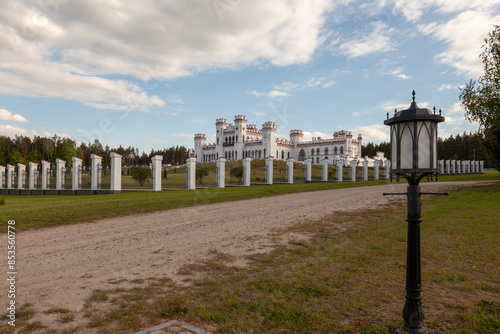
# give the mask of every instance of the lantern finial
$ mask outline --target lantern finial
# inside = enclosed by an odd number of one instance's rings
[[[416,94],[414,89],[412,92],[412,97],[413,95],[412,99],[413,97],[413,102],[415,102],[415,96]]]
[[[442,113],[441,108],[440,107],[439,112],[440,117]]]
[[[387,119],[389,119],[389,112],[387,112]]]
[[[397,109],[395,107],[394,113],[396,114],[397,113]]]
[[[433,112],[435,116],[436,113],[436,108],[434,105]]]

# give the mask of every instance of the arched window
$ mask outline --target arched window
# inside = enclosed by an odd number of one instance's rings
[[[337,147],[334,147],[334,155],[337,155],[338,154],[338,150]]]
[[[245,137],[246,136],[242,135],[242,141],[245,142]]]
[[[227,143],[228,139],[227,141],[227,137],[225,137],[225,143]]]
[[[319,163],[319,157],[316,158],[316,163],[320,164]]]
[[[235,141],[235,137],[233,136],[232,136],[232,141],[233,145]]]
[[[262,153],[261,149],[260,151],[259,149],[258,154],[259,159],[261,159]]]
[[[263,150],[264,158],[266,157],[266,149]]]
[[[299,153],[298,161],[305,161],[305,158],[306,154],[303,148]]]
[[[311,149],[311,156],[315,155],[314,154],[314,149]]]
[[[236,142],[238,142],[238,136],[236,134]]]
[[[284,152],[282,149],[281,155],[281,159],[284,159]]]
[[[344,150],[343,151],[343,147],[340,147],[340,154],[343,154]]]
[[[279,154],[277,149],[275,158],[278,159],[279,158]]]
[[[219,138],[217,138],[217,145],[219,145]]]
[[[329,150],[327,146],[324,150],[324,154],[327,155],[328,155]]]
[[[238,160],[237,152],[238,153],[236,150],[235,155],[235,160]]]
[[[218,153],[217,151],[216,155],[217,159],[219,158]]]
[[[287,159],[291,158],[290,157],[290,152],[288,152],[287,155]]]
[[[320,155],[320,150],[321,149],[317,148],[316,153],[316,155]]]

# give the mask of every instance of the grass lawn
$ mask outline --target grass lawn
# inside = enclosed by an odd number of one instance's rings
[[[101,333],[129,333],[174,319],[182,320],[195,325],[211,327],[217,333],[353,333],[376,334],[391,333],[403,323],[401,315],[405,293],[406,239],[406,203],[398,198],[394,203],[384,208],[351,213],[334,214],[319,221],[307,221],[277,233],[290,231],[311,235],[310,241],[291,241],[288,245],[279,247],[270,253],[250,256],[250,266],[242,268],[232,266],[233,258],[228,254],[214,252],[212,259],[181,269],[189,284],[180,286],[165,278],[152,278],[135,282],[135,288],[93,292],[86,306],[87,327],[98,328]],[[498,218],[500,198],[500,183],[496,181],[495,185],[466,187],[452,192],[449,196],[424,196],[422,206],[423,221],[421,225],[423,304],[426,316],[425,325],[437,333],[500,333],[500,222]],[[31,315],[27,306],[19,325],[36,327],[36,323],[30,323]],[[201,278],[193,279],[192,273],[202,274]]]

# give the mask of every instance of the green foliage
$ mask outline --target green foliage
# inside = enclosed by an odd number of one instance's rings
[[[30,152],[29,152],[26,158],[27,162],[31,162],[40,163],[40,162],[42,159],[43,161],[42,156],[36,149]]]
[[[241,166],[237,166],[239,167],[234,167],[230,169],[230,176],[236,178],[240,184],[243,176],[243,167]]]
[[[200,183],[198,184],[202,184],[203,180],[204,177],[209,175],[209,173],[206,169],[202,169],[200,168],[196,170],[196,180]]]
[[[132,177],[132,179],[136,181],[141,187],[142,188],[144,184],[151,175],[151,169],[148,167],[131,167],[130,170],[130,174]]]
[[[483,147],[488,158],[495,168],[500,171],[500,26],[496,25],[493,31],[489,33],[483,46],[483,51],[480,55],[484,66],[484,75],[475,80],[471,80],[462,90],[460,97],[461,102],[466,112],[465,117],[470,120],[478,122],[484,134],[482,141]]]
[[[17,163],[27,164],[25,160],[19,151],[20,150],[14,149],[13,149],[9,157],[9,164],[16,166],[17,166]]]

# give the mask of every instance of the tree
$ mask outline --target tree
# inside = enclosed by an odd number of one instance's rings
[[[500,26],[496,25],[493,31],[489,33],[482,47],[483,51],[479,56],[482,60],[484,68],[484,75],[475,80],[471,80],[462,90],[460,97],[461,103],[465,110],[465,115],[468,120],[478,122],[483,133],[481,141],[488,161],[500,172]]]
[[[202,184],[203,178],[209,174],[207,170],[205,169],[201,169],[201,168],[196,170],[196,179],[198,180],[199,184]]]
[[[147,167],[131,167],[130,170],[130,175],[133,177],[131,178],[140,184],[142,190],[144,184],[151,175],[151,169]]]
[[[235,178],[239,181],[237,182],[240,183],[242,179],[243,175],[243,167],[241,166],[237,167],[234,167],[230,169],[230,176]]]

